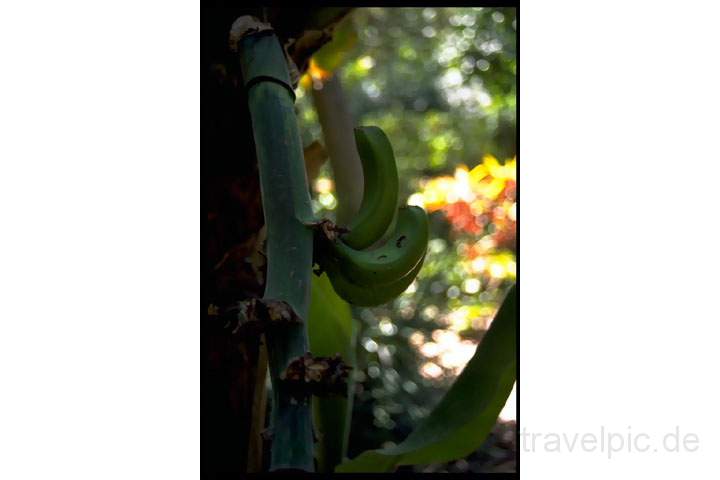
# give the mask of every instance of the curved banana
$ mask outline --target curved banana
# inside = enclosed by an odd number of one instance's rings
[[[377,284],[369,286],[361,286],[354,283],[347,278],[342,272],[338,270],[336,264],[332,264],[328,265],[327,272],[333,288],[338,295],[349,303],[359,306],[376,306],[387,302],[398,296],[406,290],[415,278],[422,267],[425,257],[423,255],[411,271],[401,278],[390,283],[384,284]]]
[[[354,129],[356,145],[362,162],[364,181],[363,199],[358,214],[348,227],[350,231],[343,238],[344,242],[351,247],[360,250],[368,247],[380,239],[392,221],[397,206],[399,183],[397,169],[391,144],[382,130],[377,127],[358,127]]]
[[[429,230],[427,214],[422,208],[415,206],[406,206],[399,209],[395,230],[387,242],[382,246],[373,250],[359,251],[344,244],[342,240],[332,243],[330,255],[336,260],[336,266],[346,279],[352,279],[352,283],[361,286],[370,286],[393,282],[405,277],[425,254],[428,242]]]

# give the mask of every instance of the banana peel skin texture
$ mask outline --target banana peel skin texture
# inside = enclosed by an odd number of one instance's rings
[[[338,295],[350,304],[366,307],[381,305],[395,298],[405,291],[413,281],[422,267],[425,257],[423,256],[412,269],[411,271],[401,278],[392,282],[385,284],[379,284],[367,286],[361,286],[354,283],[346,277],[333,265],[328,265],[327,272],[333,288]]]
[[[341,298],[351,304],[365,307],[383,304],[403,293],[415,278],[422,267],[427,249],[429,231],[427,215],[423,209],[418,207],[402,207],[398,216],[397,228],[394,233],[384,245],[376,249],[361,251],[351,249],[340,240],[336,240],[326,247],[326,253],[319,262],[327,272],[334,290]]]
[[[356,144],[362,164],[364,180],[363,197],[359,212],[348,227],[350,232],[343,236],[344,243],[355,249],[361,250],[371,246],[381,238],[392,222],[397,207],[399,183],[396,163],[392,147],[386,135],[379,127],[372,126],[356,127],[354,131]]]
[[[326,271],[334,289],[339,296],[351,304],[359,306],[375,306],[388,302],[405,291],[415,278],[422,267],[427,249],[429,230],[427,215],[422,208],[413,206],[399,208],[398,219],[395,231],[386,243],[380,247],[370,250],[356,250],[349,247],[339,237],[332,240],[326,238],[317,243],[319,253],[318,264]]]
[[[393,282],[405,276],[418,262],[425,254],[428,242],[429,230],[427,215],[422,208],[415,206],[407,206],[399,209],[396,227],[392,235],[385,244],[378,248],[370,250],[359,251],[348,246],[341,240],[332,244],[332,254],[337,260],[338,267],[343,275],[354,283],[361,286],[369,286]]]

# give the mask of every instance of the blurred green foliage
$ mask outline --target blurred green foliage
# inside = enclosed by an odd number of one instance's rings
[[[516,20],[514,8],[360,8],[353,12],[336,30],[336,39],[315,55],[316,67],[339,74],[355,123],[380,126],[390,138],[398,163],[401,203],[427,188],[428,180],[452,176],[459,166],[466,165],[470,169],[482,163],[484,155],[493,155],[502,163],[516,156]],[[468,252],[481,247],[483,262],[502,257],[506,263],[514,261],[513,243],[489,241],[502,228],[515,230],[515,224],[497,224],[493,210],[514,203],[514,178],[495,202],[485,203],[468,213],[471,203],[457,202],[431,210],[431,239],[425,265],[413,286],[396,300],[378,308],[354,310],[360,326],[356,375],[358,385],[349,452],[350,458],[367,449],[400,443],[440,400],[484,333],[487,319],[493,316],[501,296],[515,275],[491,275],[484,270],[473,273],[467,266],[477,255]],[[298,115],[305,143],[323,139],[309,90],[313,83],[306,78],[298,92]],[[332,218],[336,204],[331,192],[315,192],[314,206],[319,216]],[[459,227],[455,220],[464,214],[481,227],[476,230]],[[332,177],[328,164],[321,171],[321,177]]]
[[[451,172],[459,162],[472,166],[479,162],[483,154],[490,153],[499,158],[512,158],[516,153],[515,139],[516,53],[515,9],[511,8],[362,8],[357,10],[340,25],[336,34],[340,43],[330,42],[317,55],[319,66],[339,71],[352,113],[358,123],[380,125],[392,140],[401,176],[410,181],[420,175]],[[312,138],[320,138],[320,130],[313,115],[305,112],[313,108],[309,96],[302,93],[298,103],[305,128]],[[328,56],[334,59],[326,65],[321,64]],[[404,185],[407,193],[414,186]]]

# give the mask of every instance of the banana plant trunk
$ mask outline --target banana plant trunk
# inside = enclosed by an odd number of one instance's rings
[[[325,35],[317,36],[318,31],[329,32],[351,8],[332,8],[241,7],[215,2],[201,5],[201,183],[202,269],[201,292],[201,478],[234,478],[248,472],[285,467],[312,470],[313,436],[303,407],[298,416],[291,415],[290,431],[301,432],[296,443],[301,446],[284,455],[280,451],[294,434],[286,434],[274,417],[275,429],[258,435],[267,425],[263,414],[265,385],[263,380],[267,367],[264,342],[274,345],[286,343],[290,346],[285,356],[289,358],[296,352],[305,353],[302,334],[260,336],[235,334],[218,314],[243,301],[268,295],[283,297],[278,287],[266,288],[269,272],[274,278],[289,277],[289,269],[280,274],[280,265],[266,266],[264,243],[266,236],[273,250],[280,250],[276,244],[279,233],[266,235],[282,216],[274,215],[265,228],[264,203],[269,204],[282,192],[282,182],[263,190],[269,200],[261,197],[261,177],[255,139],[266,149],[279,142],[295,142],[297,138],[287,133],[296,126],[288,121],[292,112],[292,92],[286,90],[280,95],[283,86],[246,85],[238,52],[230,51],[228,37],[232,23],[240,16],[251,15],[271,23],[281,44],[291,43],[288,51],[302,74],[311,55],[331,38]],[[264,108],[266,99],[277,93],[272,108],[285,111],[284,120],[266,115],[261,131],[253,131],[259,120],[249,109],[249,90],[256,90],[255,108]],[[284,361],[279,355],[268,352],[275,381]],[[276,398],[270,398],[269,411],[273,417],[283,415],[271,405]],[[289,302],[302,315],[302,298]],[[295,195],[299,190],[285,189],[285,194]],[[297,265],[307,263],[307,258],[297,258]],[[292,145],[278,146],[298,152]],[[276,65],[283,65],[276,54]],[[284,396],[276,389],[272,395]],[[290,176],[280,176],[285,182]],[[278,201],[287,202],[287,196]]]
[[[314,221],[306,176],[302,146],[294,109],[294,93],[283,50],[272,30],[246,35],[240,42],[239,52],[244,81],[246,86],[258,161],[265,222],[267,230],[267,277],[264,299],[285,301],[302,321],[298,323],[271,326],[266,333],[271,380],[273,388],[271,427],[273,432],[270,470],[289,469],[313,471],[313,435],[310,399],[296,400],[285,387],[282,377],[289,363],[308,352],[307,325],[313,255],[313,233],[307,224]]]

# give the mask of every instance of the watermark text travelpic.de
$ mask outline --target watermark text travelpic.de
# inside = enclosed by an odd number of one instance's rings
[[[590,432],[532,432],[523,427],[519,434],[520,438],[520,447],[523,452],[541,452],[574,453],[582,452],[606,454],[608,459],[617,454],[638,453],[673,452],[677,453],[686,452],[696,452],[699,448],[699,438],[697,434],[690,432],[682,432],[679,425],[665,433],[651,434],[642,431],[636,432],[629,427],[623,431],[612,430],[602,426],[596,431]]]

